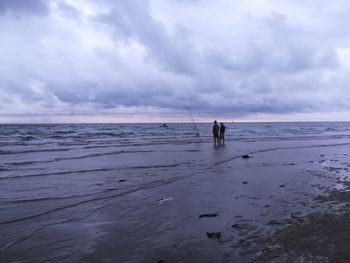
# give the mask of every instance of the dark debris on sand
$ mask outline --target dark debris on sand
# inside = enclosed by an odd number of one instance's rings
[[[210,217],[216,217],[219,215],[216,213],[211,213],[207,214],[203,214],[199,215],[199,218]]]
[[[241,228],[240,224],[237,223],[230,226],[233,228],[239,230],[241,230]]]
[[[222,233],[220,232],[208,232],[210,233],[206,233],[209,240],[210,239],[217,240],[221,239],[222,235]]]

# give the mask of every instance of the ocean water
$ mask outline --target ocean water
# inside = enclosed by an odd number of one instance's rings
[[[166,191],[162,187],[204,173],[209,174],[211,170],[227,172],[225,164],[242,155],[274,149],[280,147],[298,147],[323,145],[346,145],[350,138],[350,123],[326,123],[226,123],[226,147],[213,147],[211,131],[212,124],[197,124],[202,138],[196,139],[193,124],[168,124],[167,128],[154,124],[28,124],[0,125],[0,262],[69,262],[80,261],[83,256],[92,252],[100,236],[108,235],[111,230],[97,231],[102,224],[122,225],[117,230],[124,239],[115,239],[115,243],[121,242],[117,252],[108,244],[109,250],[105,254],[120,256],[123,262],[140,262],[154,244],[145,248],[139,256],[132,256],[122,248],[129,250],[133,247],[126,236],[135,235],[135,240],[146,239],[153,235],[147,229],[156,229],[159,222],[155,220],[146,228],[140,227],[138,208],[145,214],[158,208],[145,209],[143,201],[139,201],[140,207],[136,205],[138,200],[151,200],[157,206],[156,200],[163,197],[172,202]],[[99,261],[92,256],[84,260],[95,262]],[[168,239],[160,233],[156,237]],[[112,206],[115,214],[111,215],[110,210]],[[175,226],[169,226],[171,234]],[[158,215],[147,216],[156,219]],[[134,202],[128,207],[127,202]]]
[[[195,138],[196,133],[193,124],[170,124],[166,129],[159,124],[32,124],[16,124],[12,125],[0,125],[0,179],[16,181],[38,178],[43,179],[61,174],[98,172],[105,173],[118,169],[137,168],[129,167],[124,159],[129,159],[128,155],[135,155],[140,167],[152,167],[152,163],[145,156],[160,149],[166,149],[181,148],[180,145],[212,143],[211,124],[197,124],[202,139]],[[350,139],[350,123],[335,122],[308,123],[226,123],[226,142],[259,142],[274,141],[309,140]],[[5,189],[1,189],[1,198],[9,197],[21,200],[21,194],[16,191],[4,193]],[[100,163],[101,156],[113,156],[105,163]],[[84,162],[84,166],[79,165]]]

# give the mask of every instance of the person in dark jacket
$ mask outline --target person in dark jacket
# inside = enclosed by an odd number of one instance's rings
[[[217,123],[216,119],[214,122],[212,133],[213,131],[214,145],[215,145],[219,143],[219,129],[220,129],[218,124]]]
[[[219,139],[219,143],[223,143],[224,145],[225,141],[225,129],[226,129],[225,125],[221,122],[220,126]]]

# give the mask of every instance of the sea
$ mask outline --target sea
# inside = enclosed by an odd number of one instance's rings
[[[128,208],[127,201],[153,198],[155,206],[159,205],[156,201],[175,202],[163,190],[155,191],[165,185],[172,184],[211,169],[216,166],[244,154],[252,154],[257,150],[261,151],[283,144],[293,145],[294,140],[300,144],[307,144],[312,142],[340,144],[350,140],[350,122],[291,122],[289,123],[226,123],[225,146],[214,146],[212,135],[212,123],[198,123],[196,128],[193,123],[167,123],[166,127],[160,123],[138,124],[0,124],[0,262],[82,262],[87,261],[98,262],[98,258],[83,258],[92,251],[99,237],[109,233],[97,231],[99,224],[119,224],[118,217],[126,219],[119,222],[124,236],[129,233],[145,240],[153,236],[138,224],[134,210]],[[113,244],[107,243],[109,253],[115,255],[115,262],[142,262],[142,251],[132,257],[126,252],[132,245],[120,246],[113,253]],[[115,218],[110,215],[111,207],[122,212]],[[145,218],[152,209],[139,208],[145,210]],[[197,128],[201,136],[196,137]],[[110,258],[104,262],[112,262]],[[123,255],[118,261],[118,255]],[[159,223],[156,219],[154,225]]]

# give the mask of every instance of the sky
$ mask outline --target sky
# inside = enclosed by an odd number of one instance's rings
[[[45,122],[189,122],[189,109],[197,121],[301,121],[350,121],[350,26],[350,2],[346,0],[303,0],[98,0],[0,0],[0,123]]]

